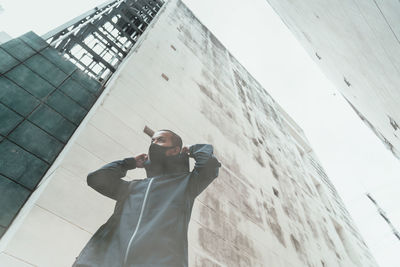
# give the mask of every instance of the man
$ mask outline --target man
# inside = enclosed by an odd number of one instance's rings
[[[112,162],[93,172],[89,173],[87,180],[88,185],[100,193],[117,201],[113,213],[106,223],[99,228],[86,245],[74,263],[72,267],[128,267],[180,267],[188,266],[188,255],[187,232],[193,204],[195,199],[219,174],[220,162],[214,157],[212,144],[196,144],[189,147],[182,147],[182,139],[172,131],[163,129],[153,134],[148,153]],[[130,182],[120,179],[126,175],[127,171],[136,168],[145,168],[147,179],[135,179]],[[195,161],[194,169],[189,172],[189,157],[193,157]]]

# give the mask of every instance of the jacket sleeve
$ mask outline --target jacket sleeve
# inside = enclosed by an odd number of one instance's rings
[[[221,163],[217,160],[213,154],[213,146],[209,144],[196,144],[189,147],[189,157],[193,157],[195,160],[195,165],[191,173],[190,178],[189,185],[194,198],[198,196],[219,174],[219,167],[221,167]]]
[[[127,189],[129,182],[121,179],[123,177],[125,177],[128,170],[136,168],[136,161],[134,157],[130,158],[126,158],[122,160],[118,160],[105,165],[99,169],[88,174],[87,179],[87,184],[98,192],[102,194],[115,200],[118,200],[122,193]]]

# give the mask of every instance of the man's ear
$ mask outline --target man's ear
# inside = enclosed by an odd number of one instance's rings
[[[181,151],[182,150],[178,147],[180,146],[176,146],[174,149],[174,154],[179,154]]]

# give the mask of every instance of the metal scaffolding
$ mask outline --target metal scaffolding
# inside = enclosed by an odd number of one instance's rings
[[[95,78],[104,84],[112,75],[145,30],[151,21],[165,2],[160,0],[114,0],[105,3],[53,30],[41,37],[84,72]]]

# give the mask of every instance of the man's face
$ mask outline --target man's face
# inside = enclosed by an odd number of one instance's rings
[[[173,145],[172,140],[172,135],[170,132],[164,131],[159,131],[154,133],[151,139],[151,143],[154,143],[161,146],[169,147]],[[166,154],[167,156],[174,155],[178,154],[180,152],[180,148],[177,146],[173,147],[175,148],[171,148],[166,151]]]

